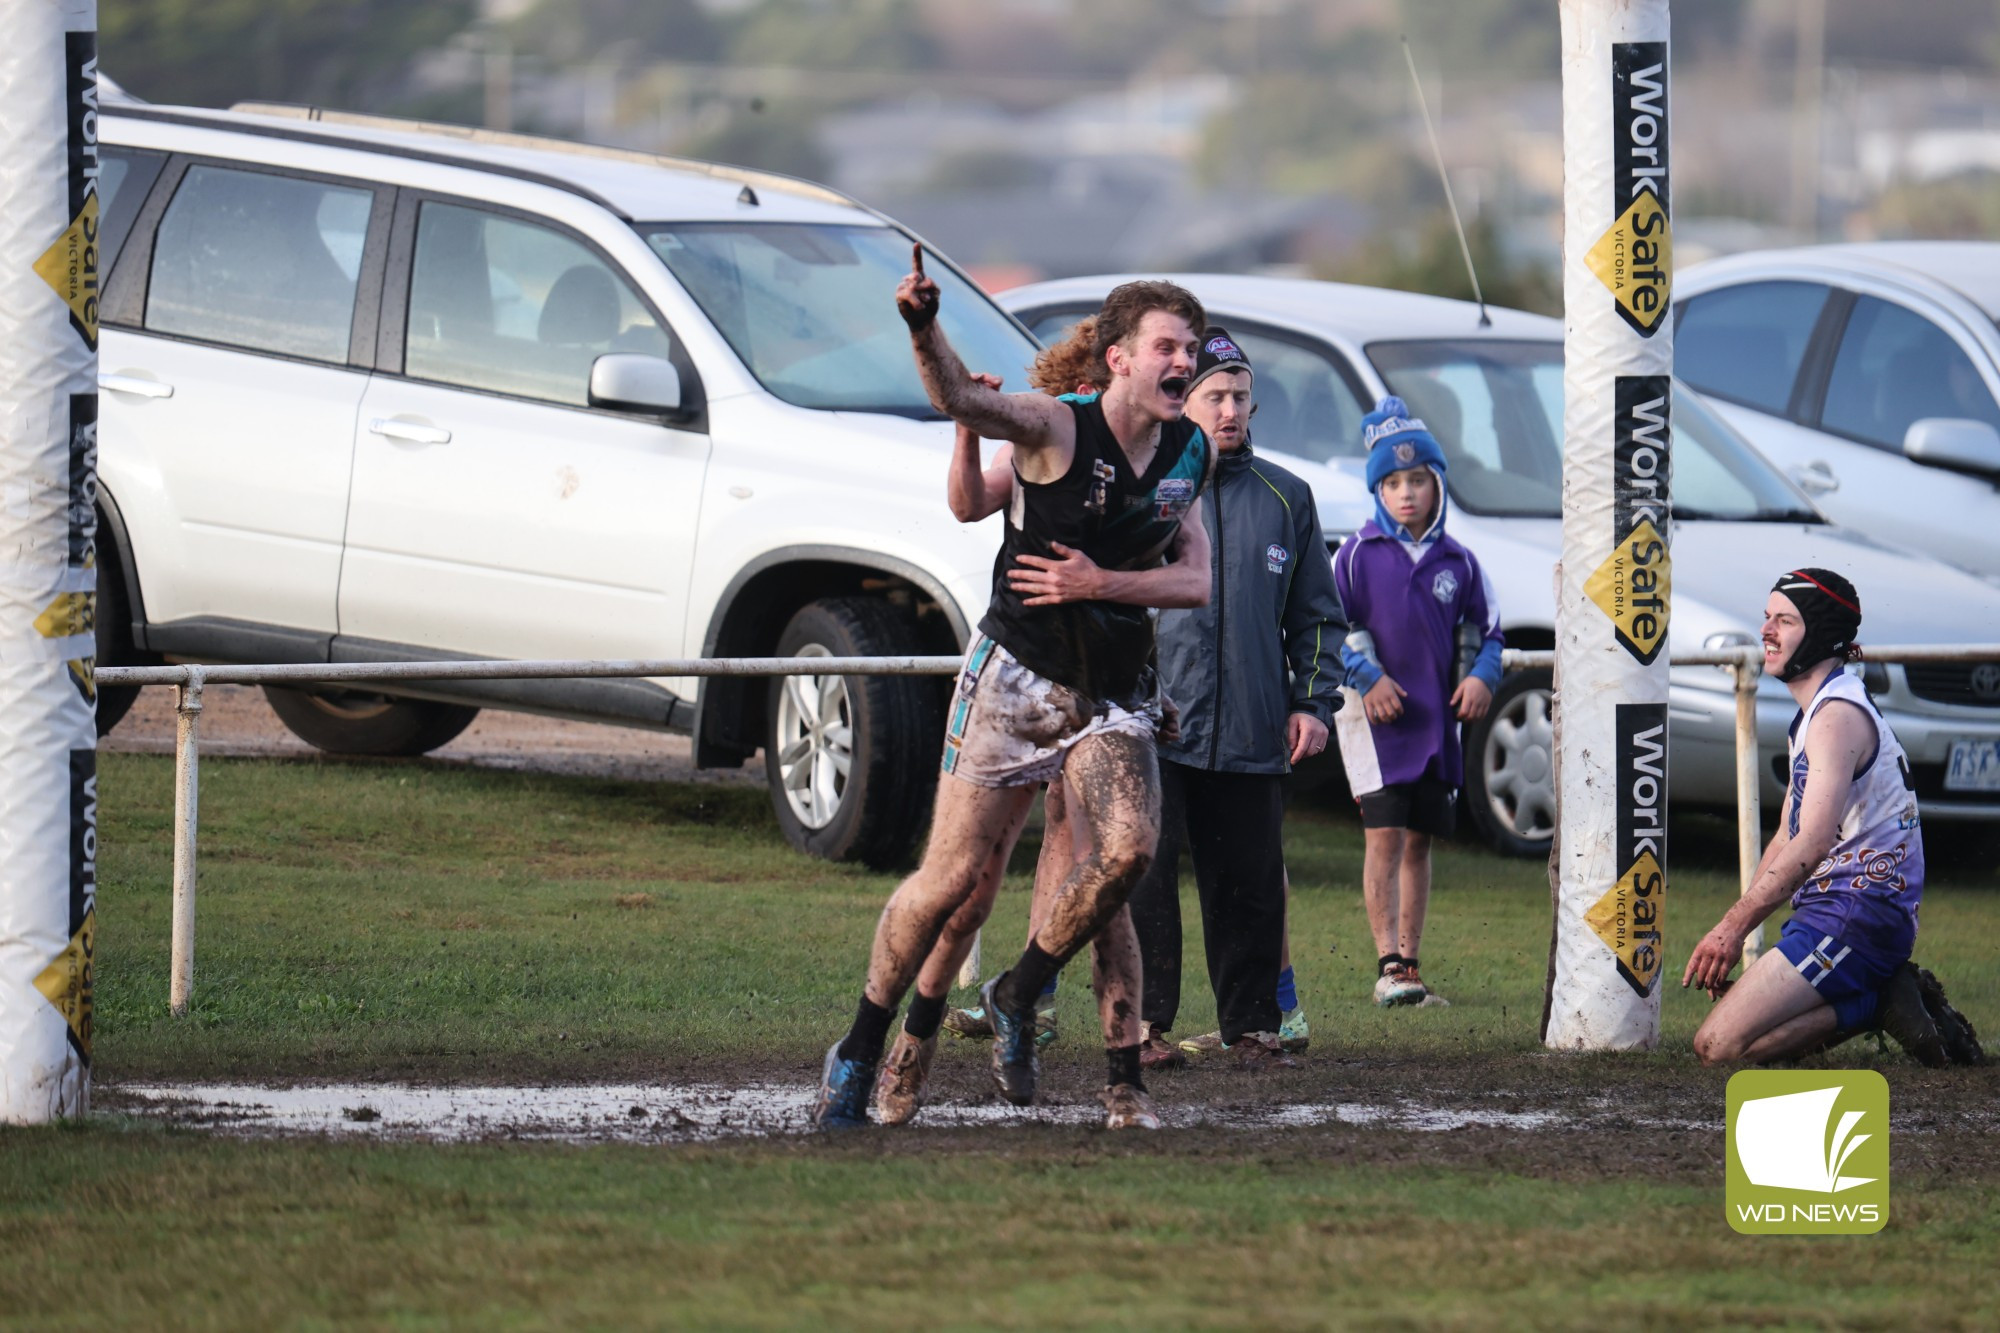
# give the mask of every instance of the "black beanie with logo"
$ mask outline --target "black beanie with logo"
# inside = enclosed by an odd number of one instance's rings
[[[1772,590],[1786,596],[1799,611],[1805,630],[1803,640],[1779,672],[1779,680],[1790,682],[1830,657],[1845,662],[1855,657],[1854,639],[1862,619],[1857,591],[1849,581],[1837,573],[1822,568],[1810,567],[1790,571],[1778,578]]]

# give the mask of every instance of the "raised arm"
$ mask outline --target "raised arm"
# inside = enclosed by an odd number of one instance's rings
[[[996,453],[993,464],[982,470],[980,456],[980,436],[964,426],[957,426],[947,485],[948,503],[955,518],[962,523],[976,522],[1002,509],[1010,501],[1013,482],[1012,445],[1003,443]],[[980,372],[972,377],[990,388],[999,388],[1000,379]]]
[[[1031,450],[1041,450],[1059,442],[1067,443],[1073,430],[1068,406],[1039,393],[1005,394],[982,383],[967,370],[936,321],[940,298],[938,286],[922,270],[922,246],[914,246],[914,270],[900,282],[896,292],[897,310],[910,329],[917,367],[932,406],[985,438],[1006,440]]]
[[[1162,608],[1193,608],[1208,605],[1212,589],[1211,548],[1202,515],[1203,500],[1197,499],[1184,516],[1165,565],[1147,570],[1107,570],[1082,553],[1059,543],[1051,544],[1057,558],[1022,554],[1007,577],[1012,589],[1029,594],[1023,604],[1033,606],[1092,600]]]

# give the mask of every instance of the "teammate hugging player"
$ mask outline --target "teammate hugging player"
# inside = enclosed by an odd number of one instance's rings
[[[1972,1027],[1947,1002],[1934,976],[1910,964],[1926,872],[1918,809],[1904,752],[1859,679],[1843,669],[1860,654],[1854,639],[1862,618],[1857,591],[1844,577],[1823,568],[1802,568],[1780,576],[1766,602],[1762,632],[1765,672],[1783,681],[1801,708],[1790,732],[1790,779],[1780,825],[1759,862],[1753,884],[1694,949],[1681,983],[1704,987],[1718,1002],[1693,1039],[1704,1063],[1779,1060],[1821,1049],[1862,1031],[1882,1030],[1926,1065],[1984,1062]],[[1740,959],[1744,938],[1789,896],[1793,909],[1777,944],[1732,985],[1727,976]]]
[[[1060,561],[1058,545],[1082,552],[1103,569],[1154,567],[1173,546],[1213,470],[1213,447],[1182,414],[1205,314],[1193,295],[1167,282],[1128,283],[1112,291],[1099,314],[1096,345],[1109,377],[1105,393],[1094,402],[1063,402],[1038,393],[1002,394],[970,376],[936,323],[939,290],[922,272],[919,266],[899,284],[897,298],[930,399],[940,410],[980,435],[1012,442],[1017,479],[989,606],[957,682],[929,842],[920,867],[893,893],[877,926],[866,986],[848,1035],[828,1051],[813,1119],[826,1128],[865,1124],[876,1071],[897,1006],[953,915],[991,899],[1040,783],[1059,773],[1089,844],[1049,903],[1046,919],[1015,965],[981,992],[995,1029],[991,1067],[1001,1095],[1018,1106],[1033,1102],[1038,1072],[1034,1039],[1034,1001],[1049,978],[1114,919],[1156,850],[1159,814],[1152,618],[1143,608],[1098,600],[1042,605],[1004,576],[1026,555]],[[1145,1105],[1137,1042],[1110,1050],[1106,1106],[1113,1123],[1158,1124]],[[1129,934],[1114,947],[1138,951]]]

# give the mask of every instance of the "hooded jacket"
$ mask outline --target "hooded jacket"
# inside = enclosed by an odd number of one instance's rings
[[[1290,770],[1286,725],[1290,712],[1308,712],[1327,725],[1341,705],[1339,648],[1347,630],[1310,487],[1295,475],[1254,454],[1248,439],[1240,449],[1220,454],[1204,518],[1211,541],[1213,593],[1207,607],[1162,611],[1157,630],[1162,683],[1180,711],[1181,738],[1159,747],[1162,759],[1210,771],[1278,775]]]

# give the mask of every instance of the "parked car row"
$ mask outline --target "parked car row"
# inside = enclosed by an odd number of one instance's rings
[[[1196,274],[1178,276],[1245,348],[1257,369],[1254,445],[1310,481],[1330,543],[1353,533],[1371,514],[1359,420],[1379,396],[1395,392],[1425,419],[1447,453],[1452,532],[1478,554],[1497,591],[1509,645],[1544,649],[1554,646],[1553,566],[1560,553],[1563,347],[1559,320],[1496,309],[1485,327],[1471,304],[1418,295],[1298,280]],[[1670,644],[1685,649],[1755,643],[1768,582],[1784,565],[1822,564],[1845,572],[1864,594],[1866,636],[1877,642],[1991,642],[2000,637],[2000,587],[1923,554],[1826,521],[1813,504],[1698,395],[1681,386],[1674,398],[1674,607]],[[1923,813],[1932,820],[2000,818],[2000,681],[1982,693],[1974,665],[1870,668],[1870,684],[1909,754]],[[1487,718],[1469,728],[1466,810],[1494,846],[1523,854],[1546,851],[1555,824],[1549,672],[1522,670],[1505,678]],[[1682,803],[1729,806],[1734,800],[1734,706],[1730,673],[1712,668],[1677,668],[1670,684],[1671,796]],[[1122,278],[1111,276],[1043,283],[1002,293],[1001,301],[1044,341],[1059,336]],[[1795,705],[1780,685],[1765,680],[1757,705],[1760,746],[1781,757]],[[1763,797],[1771,805],[1783,794],[1774,768],[1765,771]]]
[[[999,520],[960,526],[941,501],[951,428],[929,407],[888,294],[909,260],[910,233],[833,190],[762,173],[527,138],[267,106],[215,112],[118,104],[103,115],[99,660],[109,665],[170,659],[240,662],[874,654],[957,651],[985,605]],[[1450,454],[1455,527],[1494,572],[1516,646],[1549,646],[1560,465],[1560,326],[1502,310],[1487,330],[1458,302],[1322,284],[1195,276],[1183,278],[1240,337],[1259,367],[1258,441],[1313,483],[1328,534],[1351,533],[1368,514],[1357,421],[1378,394],[1398,391],[1429,420]],[[407,755],[436,748],[491,705],[691,734],[698,764],[739,764],[761,749],[780,826],[803,851],[886,866],[907,856],[928,814],[945,683],[911,678],[456,682],[383,690],[270,689],[278,715],[303,738],[332,751]],[[2000,586],[1839,529],[1691,393],[1677,396],[1677,644],[1750,641],[1761,590],[1744,572],[1805,559],[1841,566],[1868,593],[1871,636],[1945,640],[2000,627]],[[1474,819],[1496,844],[1525,852],[1545,843],[1552,820],[1547,676],[1518,673],[1474,737]],[[2000,704],[1949,672],[1889,670],[1878,677],[1930,816],[2000,816],[2000,791],[1961,789],[1947,773],[1956,746],[2000,744]],[[1674,675],[1675,794],[1727,801],[1731,705],[1726,676],[1704,669]],[[931,254],[947,332],[969,364],[1021,384],[1037,343],[942,256]],[[1045,336],[1095,307],[1112,278],[1010,292],[1007,305]],[[1907,456],[1964,471],[1979,448],[1959,404],[1901,442]],[[1760,702],[1760,728],[1775,747],[1791,705],[1776,693]],[[1833,400],[1821,387],[1793,404],[1822,425]],[[114,726],[130,695],[106,690],[99,725]]]

